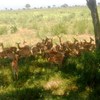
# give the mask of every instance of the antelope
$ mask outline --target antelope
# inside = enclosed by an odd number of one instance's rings
[[[75,38],[73,38],[74,40],[74,44],[78,42],[79,41]]]
[[[3,43],[0,43],[0,47],[1,46],[3,51],[9,50],[9,48],[4,48],[4,47]]]
[[[83,46],[85,50],[86,51],[90,51],[94,49],[95,49],[95,45],[91,42],[95,41],[90,37],[90,41],[88,42],[85,40],[84,39]]]
[[[17,55],[18,53],[19,57],[28,57],[32,55],[30,54],[32,54],[30,49],[25,49],[27,48],[23,49],[22,49],[16,52]]]
[[[48,61],[52,63],[58,64],[58,69],[62,66],[63,58],[64,60],[64,55],[61,53],[59,53],[55,55],[48,58]]]
[[[25,47],[20,47],[20,44],[19,46],[20,43],[16,43],[19,50],[16,52],[19,56],[20,57],[27,57],[31,56],[31,48],[27,45],[23,46]]]
[[[34,56],[38,54],[39,54],[40,50],[38,47],[33,47],[32,50],[32,55]]]
[[[42,53],[44,50],[44,45],[46,45],[42,42],[38,42],[35,47],[32,48],[32,50],[33,52],[35,48],[35,51],[40,52]],[[37,50],[36,51],[36,49],[37,49]]]
[[[14,77],[14,79],[18,79],[18,55],[14,55],[14,56],[11,63],[12,70]]]
[[[60,66],[62,66],[62,63],[64,58],[64,54],[63,53],[51,50],[47,51],[46,54],[47,56],[46,57],[48,62],[58,64],[58,68],[59,70]]]
[[[46,46],[49,51],[53,46],[53,39],[48,39],[45,45],[46,45]]]
[[[14,52],[14,54],[17,50],[17,48],[15,47],[11,47],[5,48],[3,44],[4,43],[0,43],[1,46],[3,51],[10,52]]]
[[[55,50],[59,52],[62,51],[61,48],[61,46],[56,43],[55,48]]]
[[[20,43],[16,43],[19,50],[24,50],[22,49],[26,50],[24,49],[29,49],[31,48],[27,45],[23,46],[25,47],[20,47]]]

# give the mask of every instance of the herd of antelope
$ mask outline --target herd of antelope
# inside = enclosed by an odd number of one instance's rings
[[[79,40],[75,39],[75,37],[73,42],[68,41],[62,42],[62,38],[59,36],[58,35],[59,43],[54,44],[53,41],[53,39],[51,38],[46,37],[46,38],[41,40],[41,42],[39,42],[34,46],[25,45],[22,47],[21,48],[20,43],[16,43],[16,46],[12,47],[4,47],[3,43],[0,43],[0,45],[2,49],[2,51],[0,53],[0,59],[4,59],[6,58],[11,59],[11,63],[13,74],[14,72],[14,77],[18,79],[18,61],[21,60],[19,59],[24,57],[26,58],[32,56],[41,56],[42,58],[47,60],[48,62],[57,64],[61,66],[63,63],[64,58],[73,57],[77,57],[81,56],[81,54],[88,51],[92,51],[96,49],[95,48],[94,39],[93,40],[90,36],[90,41],[82,40],[84,41],[77,41]]]

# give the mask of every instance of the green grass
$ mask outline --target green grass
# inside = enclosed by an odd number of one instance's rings
[[[10,33],[14,33],[19,30],[18,29],[22,28],[26,28],[31,30],[34,29],[38,35],[43,36],[45,36],[45,34],[57,35],[60,34],[73,34],[80,33],[78,34],[87,33],[93,34],[93,29],[91,15],[89,9],[86,7],[73,7],[71,8],[61,8],[43,9],[37,9],[29,10],[11,11],[0,11],[0,25],[1,25],[5,26],[6,32],[1,28],[0,29],[0,34]],[[98,6],[98,12],[100,8]],[[99,14],[100,16],[100,11]]]
[[[73,57],[64,60],[63,67],[60,69],[58,69],[58,65],[52,64],[52,65],[48,62],[45,60],[41,58],[38,59],[30,58],[26,60],[24,59],[20,59],[19,64],[19,79],[14,81],[9,60],[6,63],[6,65],[2,65],[5,64],[0,62],[1,65],[0,70],[0,100],[34,100],[42,100],[40,99],[47,100],[92,100],[99,100],[100,96],[99,97],[100,88],[99,84],[100,74],[100,61],[99,63],[100,57],[99,52],[96,53],[90,53],[84,54],[79,58],[73,58]],[[93,64],[91,65],[90,66],[91,61],[95,61],[91,63]],[[5,60],[7,61],[7,59],[4,60],[4,61],[0,60],[0,61],[4,62]],[[97,70],[92,70],[95,69]],[[95,81],[94,79],[95,76]]]

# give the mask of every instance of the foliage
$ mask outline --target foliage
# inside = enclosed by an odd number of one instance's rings
[[[31,6],[30,4],[26,4],[25,6],[28,10]]]
[[[88,53],[87,52],[83,54],[81,58],[81,61],[83,65],[83,69],[81,79],[82,79],[81,82],[85,85],[92,86],[92,87],[96,85],[94,84],[99,84],[100,80],[99,82],[100,78],[100,71],[99,73],[100,67],[100,52],[96,52],[90,53],[92,52]]]

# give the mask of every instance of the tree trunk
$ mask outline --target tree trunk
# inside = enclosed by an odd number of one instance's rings
[[[99,50],[100,50],[100,25],[98,13],[97,9],[96,0],[87,0],[87,4],[89,9],[90,9],[93,23],[95,36],[96,49]]]

